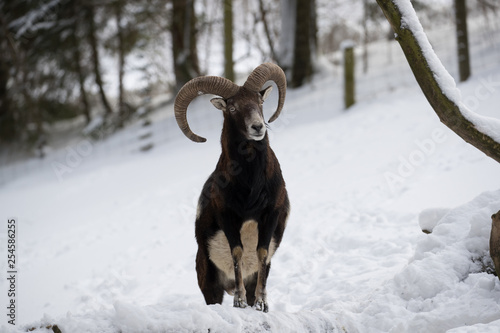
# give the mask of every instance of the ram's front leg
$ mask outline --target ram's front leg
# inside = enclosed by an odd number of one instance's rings
[[[276,211],[270,214],[259,223],[258,242],[257,248],[258,270],[257,282],[255,292],[255,308],[260,311],[268,312],[267,294],[266,287],[267,280],[270,268],[270,257],[273,253],[269,253],[270,245],[278,223],[279,212]]]
[[[244,286],[241,268],[242,261],[243,249],[241,246],[237,246],[232,249],[232,255],[234,267],[235,279],[234,307],[244,308],[248,306],[247,302],[245,285]]]
[[[255,291],[255,309],[259,311],[268,312],[267,294],[266,287],[267,279],[270,267],[270,263],[268,263],[268,250],[262,248],[258,248],[257,254],[259,262],[258,271],[257,283]]]
[[[228,241],[230,247],[234,270],[235,287],[234,296],[234,306],[243,308],[247,306],[246,292],[242,275],[242,266],[243,246],[241,240],[240,229],[241,223],[237,222],[241,220],[236,214],[229,212],[225,212],[225,214],[220,216],[220,221],[222,222],[224,233]]]

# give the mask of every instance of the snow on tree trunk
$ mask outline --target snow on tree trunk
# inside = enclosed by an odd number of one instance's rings
[[[467,142],[500,163],[500,120],[479,115],[469,110],[462,101],[460,92],[451,76],[446,70],[433,50],[423,30],[410,0],[376,0],[392,27],[414,75],[425,96],[442,122]],[[491,82],[492,86],[497,86],[499,82]]]

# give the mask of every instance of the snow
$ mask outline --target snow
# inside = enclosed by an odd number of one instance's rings
[[[55,23],[55,21],[49,21],[54,19],[53,17],[56,10],[56,7],[60,4],[61,0],[52,0],[42,4],[37,10],[29,11],[26,15],[19,18],[11,22],[9,26],[11,28],[17,29],[15,37],[17,39],[24,37],[29,39],[34,37],[34,36],[39,30],[47,28],[53,26]],[[42,19],[46,21],[37,24],[36,22]]]
[[[355,41],[351,40],[352,39],[348,39],[343,41],[342,41],[340,45],[340,49],[343,50],[351,48],[354,48],[356,45]]]
[[[431,233],[442,217],[446,215],[451,209],[445,208],[431,208],[422,210],[418,216],[420,228],[426,233]]]
[[[270,127],[271,144],[280,161],[291,199],[291,216],[281,245],[274,257],[268,283],[269,313],[264,314],[251,309],[234,309],[229,295],[222,305],[206,306],[196,282],[194,224],[198,197],[204,182],[218,161],[221,117],[204,96],[199,98],[190,106],[188,117],[194,131],[209,138],[206,144],[195,144],[186,139],[174,123],[171,104],[148,118],[153,123],[148,127],[139,122],[103,141],[87,139],[67,140],[66,146],[49,151],[46,164],[17,163],[17,174],[1,165],[0,210],[4,222],[10,217],[18,218],[19,273],[17,327],[0,320],[0,332],[49,331],[43,327],[56,324],[64,332],[379,332],[497,332],[500,328],[500,280],[492,274],[488,252],[491,215],[500,209],[500,165],[465,142],[441,124],[416,85],[401,84],[389,92],[366,93],[366,85],[360,82],[360,102],[344,113],[338,77],[328,68],[309,85],[288,92],[283,113]],[[496,64],[459,86],[462,96],[477,96],[477,112],[498,118],[499,93],[488,93],[485,82],[496,82],[500,69]],[[381,65],[365,78],[377,79],[377,86],[388,86],[393,77],[380,74],[388,68]],[[275,90],[264,105],[268,116],[275,109],[278,94]],[[6,279],[0,279],[0,304],[7,304]],[[146,132],[154,147],[143,154],[139,149]],[[6,272],[6,251],[2,245],[0,271]],[[68,172],[58,174],[52,163],[64,164]],[[6,232],[4,223],[0,229],[0,244],[5,244]]]

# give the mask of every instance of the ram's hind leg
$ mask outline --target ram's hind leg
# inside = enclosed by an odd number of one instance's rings
[[[223,300],[224,292],[223,286],[220,283],[217,269],[213,263],[209,259],[205,249],[199,247],[196,259],[196,268],[198,280],[198,284],[202,292],[205,299],[207,305],[212,304],[221,304]]]

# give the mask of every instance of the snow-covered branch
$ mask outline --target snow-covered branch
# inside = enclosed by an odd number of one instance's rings
[[[442,122],[467,142],[500,163],[500,120],[482,116],[468,109],[462,101],[461,93],[457,87],[454,80],[444,67],[432,48],[414,10],[410,0],[376,0],[395,32],[395,38],[399,42],[414,75],[428,101]]]

